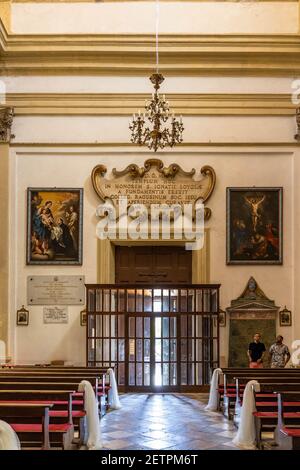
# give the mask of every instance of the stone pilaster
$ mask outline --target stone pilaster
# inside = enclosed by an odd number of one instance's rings
[[[209,238],[210,234],[209,229],[205,229],[205,233],[204,244],[203,248],[200,250],[196,250],[192,252],[192,281],[194,284],[209,283],[210,281],[210,254],[209,245],[210,247]]]
[[[0,355],[1,357],[5,353],[4,348],[7,354],[8,326],[8,280],[9,242],[8,238],[9,226],[9,142],[0,142],[0,212],[1,216],[0,231],[0,241],[1,239],[0,248],[0,341],[4,342],[6,347],[1,342],[0,346]],[[0,357],[0,362],[3,358]]]

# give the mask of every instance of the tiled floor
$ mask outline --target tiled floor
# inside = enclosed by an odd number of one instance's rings
[[[144,450],[206,450],[227,450],[236,448],[231,442],[236,433],[234,425],[226,420],[221,414],[203,411],[207,400],[207,395],[193,394],[126,394],[121,397],[122,409],[110,412],[101,421],[102,436],[104,448],[115,450],[136,450],[140,449]]]

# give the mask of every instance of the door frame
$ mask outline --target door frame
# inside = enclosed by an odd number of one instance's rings
[[[107,239],[103,240],[97,239],[97,284],[111,284],[115,283],[115,246],[119,245],[132,246],[161,246],[165,245],[172,246],[183,246],[185,241],[168,240],[164,241],[142,240],[119,240]],[[201,250],[193,250],[192,255],[192,284],[208,284],[210,281],[210,229],[205,227],[204,245]]]

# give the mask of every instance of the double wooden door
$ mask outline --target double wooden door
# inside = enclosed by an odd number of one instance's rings
[[[188,284],[192,282],[192,252],[187,250],[182,246],[136,246],[132,247],[124,246],[116,246],[116,251],[115,256],[116,262],[115,269],[116,277],[115,282],[118,284],[142,284],[157,285],[172,284]]]

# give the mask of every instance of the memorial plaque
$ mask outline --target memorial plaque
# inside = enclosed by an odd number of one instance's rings
[[[28,276],[27,281],[27,289],[28,305],[85,305],[85,291],[84,276]]]
[[[44,323],[47,324],[60,323],[64,323],[64,324],[68,323],[68,308],[66,307],[54,306],[52,307],[44,307],[43,309]]]
[[[99,165],[94,168],[91,176],[94,189],[102,201],[109,199],[112,201],[116,209],[120,197],[127,197],[128,205],[140,203],[144,204],[148,209],[151,204],[166,204],[170,205],[176,202],[182,205],[190,203],[195,204],[200,198],[204,204],[211,195],[214,189],[216,178],[213,168],[209,166],[202,167],[200,171],[201,177],[195,178],[196,170],[194,169],[188,172],[184,171],[178,164],[174,163],[166,167],[161,160],[153,158],[146,160],[143,167],[139,167],[135,164],[130,165],[122,171],[112,170],[113,178],[108,180],[105,176],[108,169],[103,165]],[[211,210],[205,207],[205,218],[208,219],[211,214]]]

